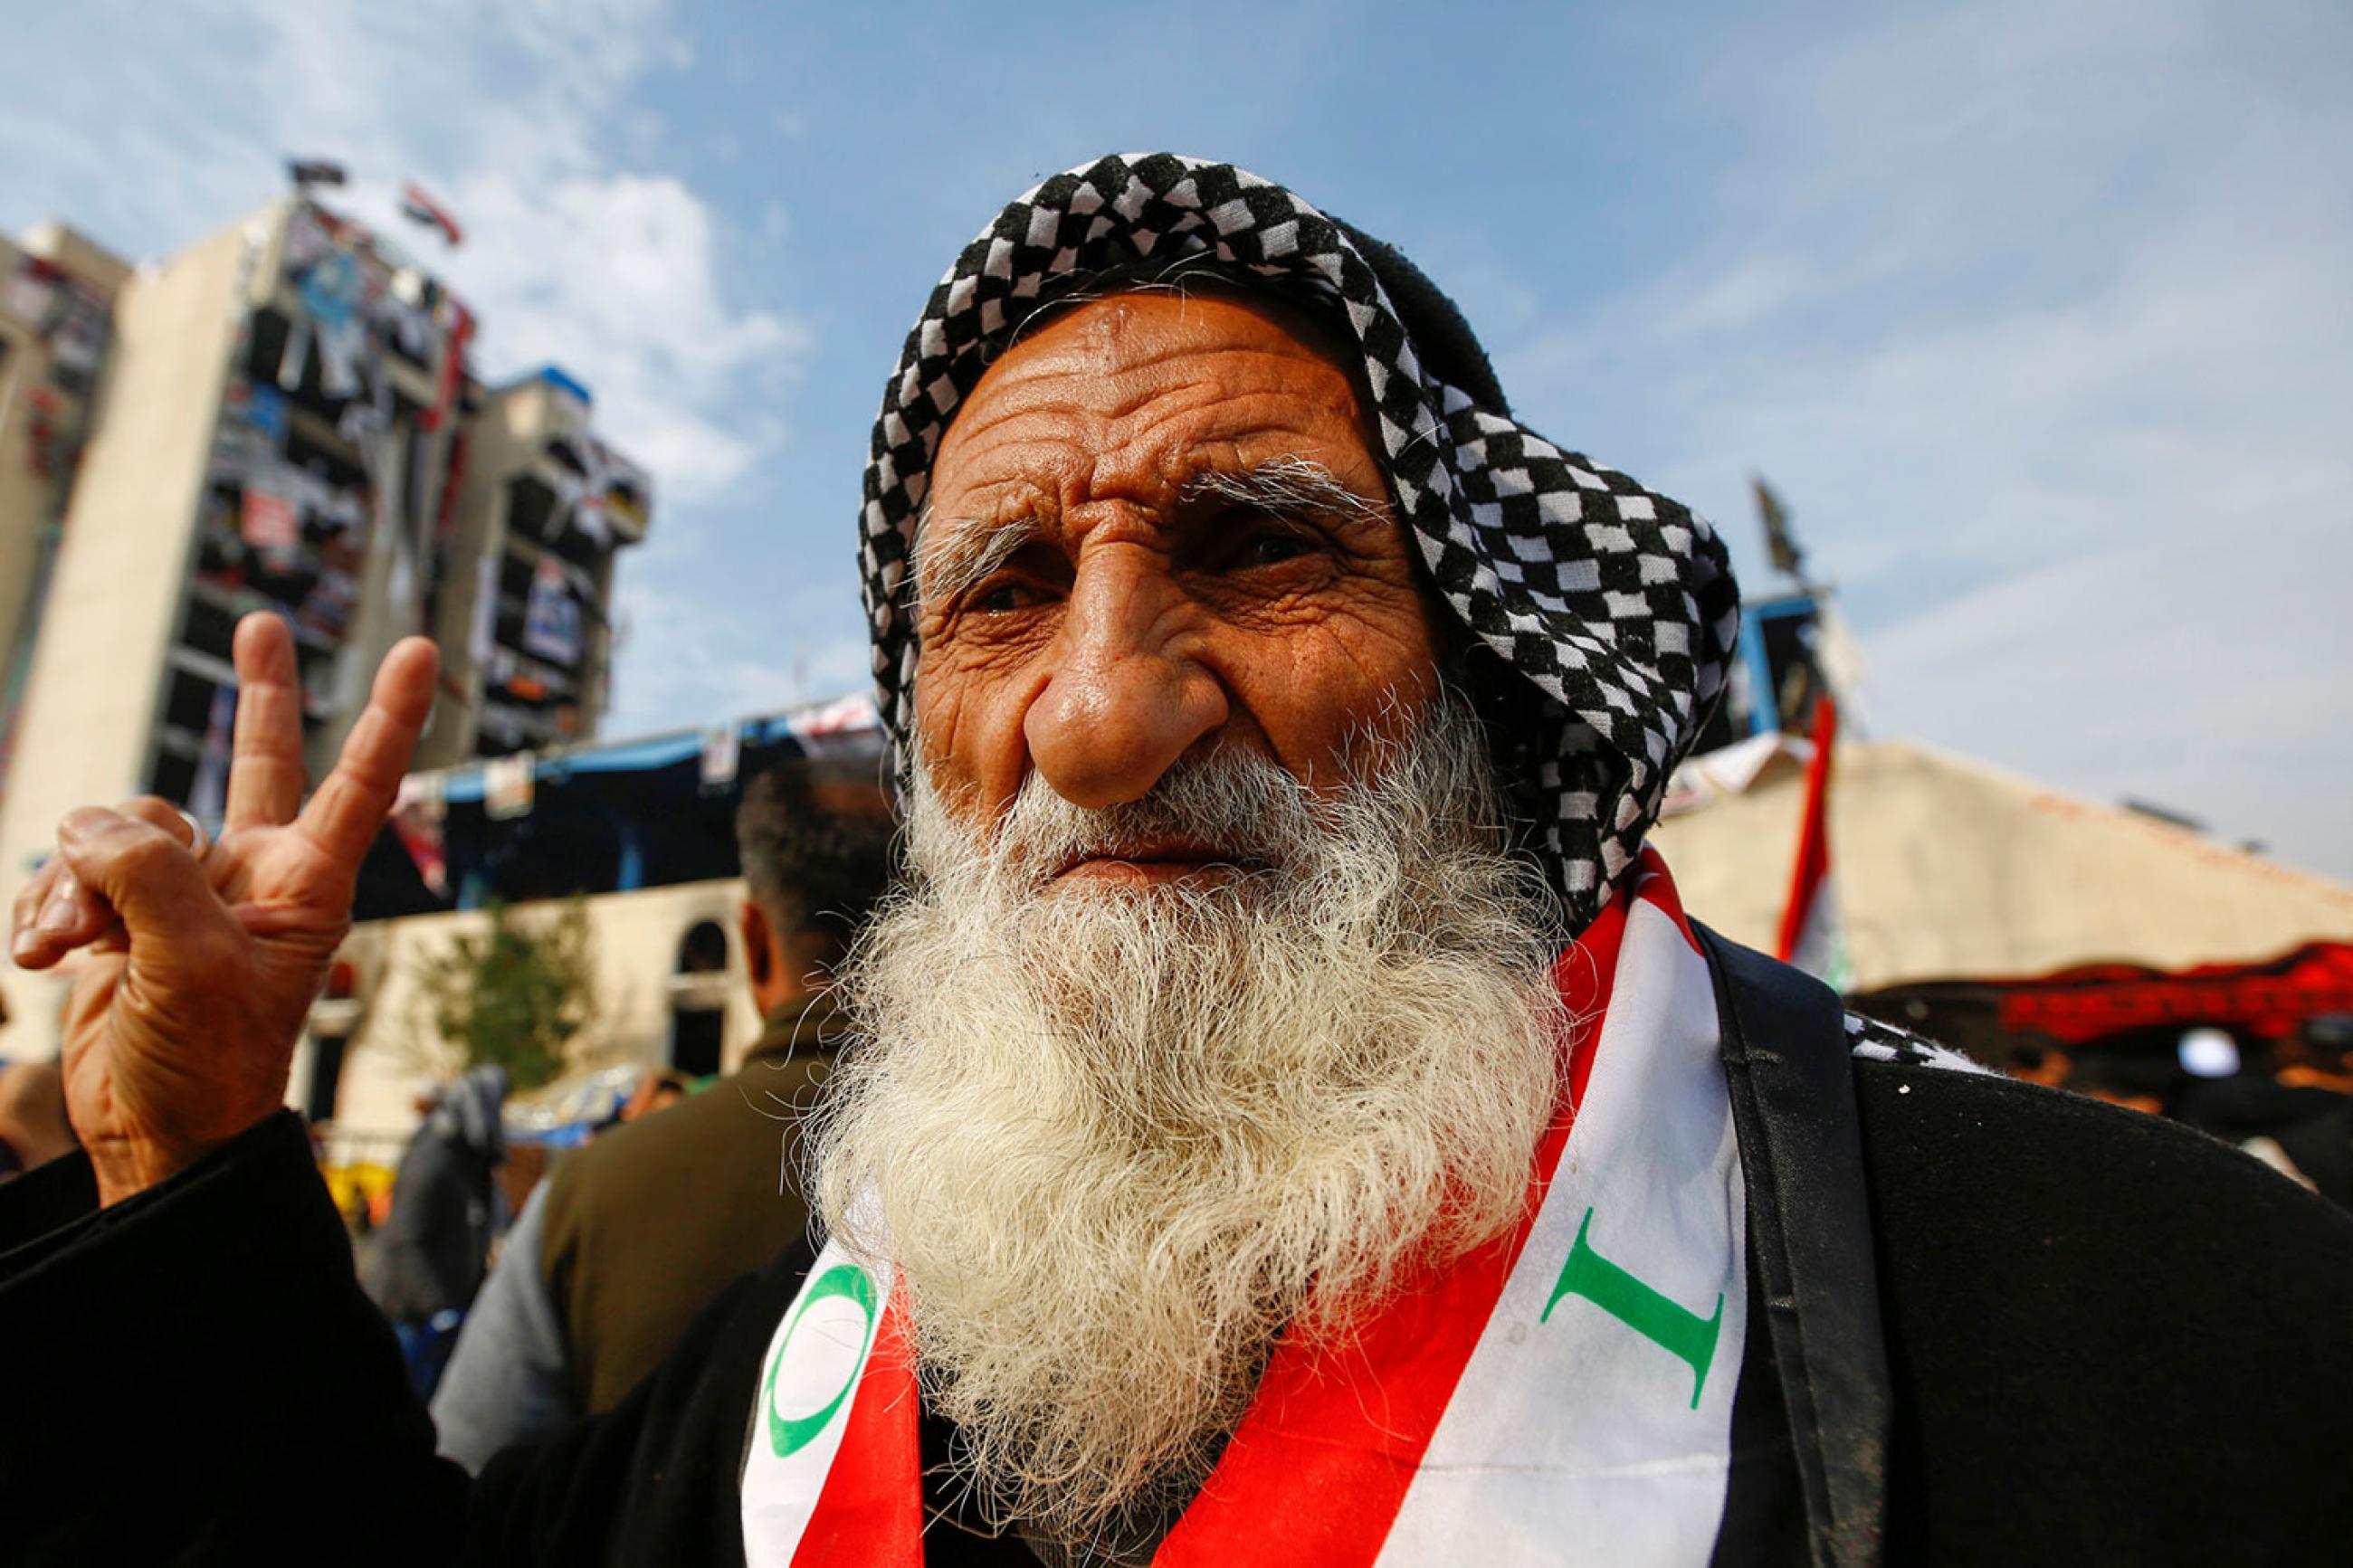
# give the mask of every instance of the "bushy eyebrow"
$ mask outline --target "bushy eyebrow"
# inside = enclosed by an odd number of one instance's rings
[[[1000,568],[1012,555],[1040,536],[1041,529],[1035,518],[1023,517],[1002,522],[972,517],[932,521],[927,509],[918,519],[915,584],[919,610],[955,598]]]
[[[1179,491],[1180,507],[1213,502],[1275,516],[1323,516],[1368,521],[1385,521],[1389,514],[1383,504],[1349,489],[1324,465],[1300,458],[1278,458],[1243,470],[1205,472],[1186,482]],[[955,598],[999,569],[1018,552],[1041,536],[1042,529],[1035,518],[1022,517],[1000,522],[975,517],[932,520],[927,508],[917,521],[915,590],[919,610]]]
[[[1279,457],[1240,472],[1206,472],[1187,482],[1180,492],[1180,504],[1196,504],[1208,500],[1275,516],[1305,514],[1339,517],[1363,521],[1383,521],[1388,516],[1385,506],[1346,488],[1324,465],[1304,458]]]

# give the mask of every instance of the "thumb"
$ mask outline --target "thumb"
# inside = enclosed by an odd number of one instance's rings
[[[171,937],[205,930],[218,903],[196,858],[170,832],[142,820],[100,807],[83,807],[68,814],[59,824],[58,840],[60,855],[83,886],[108,902],[134,936]]]

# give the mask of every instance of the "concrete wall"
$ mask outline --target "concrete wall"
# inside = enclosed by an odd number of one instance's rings
[[[724,1004],[723,1068],[732,1071],[757,1038],[761,1024],[744,983],[745,962],[734,920],[744,895],[741,879],[730,879],[592,897],[586,900],[601,981],[598,1016],[586,1037],[588,1050],[603,1062],[668,1066],[676,957],[686,932],[703,919],[717,921],[728,935],[729,964],[725,975],[701,977],[682,988]],[[478,910],[370,922],[354,930],[341,954],[358,969],[359,1016],[344,1057],[334,1119],[338,1135],[397,1139],[414,1128],[413,1099],[421,1086],[456,1065],[424,1017],[415,974],[422,961],[445,950],[455,934],[486,930],[488,918]],[[306,1040],[294,1064],[288,1103],[301,1105],[310,1082],[311,1041]],[[562,905],[539,902],[515,907],[523,920],[553,917]]]
[[[41,522],[50,510],[56,488],[54,480],[33,470],[30,451],[34,391],[47,382],[47,349],[33,330],[6,314],[0,314],[0,680],[5,680],[34,574]],[[5,240],[0,238],[0,279],[14,272],[22,253]]]
[[[44,474],[35,468],[33,435],[43,392],[52,400],[51,422],[56,439],[66,443],[87,418],[85,401],[55,384],[55,359],[37,323],[0,311],[0,681],[7,680],[22,625],[30,613],[43,532],[71,479],[70,458],[61,472]],[[129,274],[124,264],[86,238],[56,224],[42,224],[29,230],[21,247],[0,237],[0,279],[11,278],[28,257],[49,262],[102,299],[111,297]],[[0,722],[5,722],[5,692],[0,692]]]
[[[0,814],[0,907],[6,907],[52,843],[57,818],[76,805],[120,800],[142,787],[169,647],[184,597],[199,491],[207,465],[237,328],[236,293],[249,241],[241,224],[132,277],[117,296],[112,344],[101,380],[94,426],[70,500]],[[9,972],[11,1023],[0,1031],[0,1056],[52,1053],[61,982]]]

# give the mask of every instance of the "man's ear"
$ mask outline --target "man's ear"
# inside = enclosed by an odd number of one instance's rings
[[[768,919],[756,902],[746,900],[739,909],[738,926],[746,958],[747,978],[755,995],[764,994],[773,984],[776,960],[776,946]]]

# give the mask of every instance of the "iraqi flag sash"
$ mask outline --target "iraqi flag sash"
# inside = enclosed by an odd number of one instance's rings
[[[1341,1342],[1284,1340],[1214,1472],[1157,1552],[1162,1568],[1603,1561],[1630,1564],[1705,1564],[1718,1532],[1729,1469],[1732,1405],[1746,1334],[1746,1216],[1742,1169],[1722,1067],[1713,983],[1662,863],[1648,850],[1633,884],[1563,955],[1556,970],[1573,1026],[1567,1100],[1535,1152],[1526,1215],[1515,1232],[1419,1279]],[[913,1568],[923,1561],[918,1397],[902,1291],[890,1271],[828,1242],[777,1327],[764,1361],[740,1495],[747,1568],[849,1562]]]

